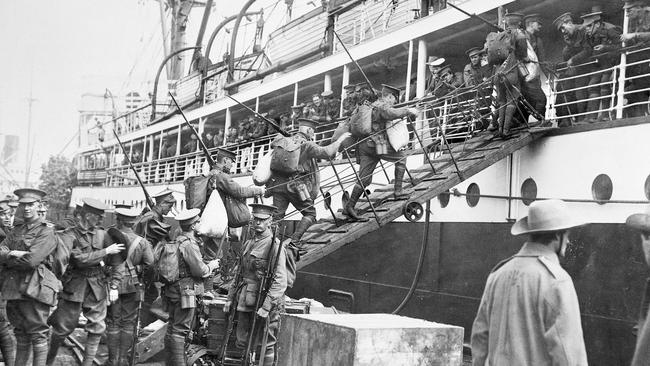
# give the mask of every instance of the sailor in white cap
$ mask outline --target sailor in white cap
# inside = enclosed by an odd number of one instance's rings
[[[513,235],[528,235],[529,239],[517,254],[497,265],[489,275],[476,318],[473,322],[471,340],[473,365],[587,365],[578,299],[571,277],[560,265],[559,258],[563,256],[569,243],[569,230],[584,223],[570,213],[564,201],[558,199],[532,202],[527,216],[517,221],[510,230]]]

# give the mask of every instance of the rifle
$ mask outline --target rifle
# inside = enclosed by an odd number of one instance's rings
[[[234,328],[234,322],[236,314],[236,310],[238,305],[238,291],[241,287],[241,283],[243,279],[243,275],[242,271],[243,265],[243,255],[239,255],[239,267],[235,278],[233,283],[235,287],[234,293],[235,295],[231,302],[230,311],[228,317],[228,321],[225,335],[221,350],[219,357],[219,365],[221,366],[225,365],[225,361],[228,344]]]
[[[493,28],[495,30],[499,32],[503,31],[505,30],[501,27],[495,24],[476,14],[472,14],[449,2],[447,2],[447,5],[453,8],[470,17],[470,18],[474,18],[479,20]]]
[[[267,123],[273,127],[275,129],[281,134],[286,137],[290,137],[290,134],[282,129],[282,128],[273,121],[260,114],[251,108],[240,102],[236,99],[229,95],[225,95],[234,101],[238,104],[242,106],[250,112],[254,114],[258,117],[262,119]]]
[[[207,147],[201,137],[196,130],[190,123],[181,107],[180,106],[171,92],[169,92],[170,97],[176,106],[178,110],[182,116],[185,122],[190,128],[193,134],[196,136],[200,146],[210,166],[210,169],[212,169],[216,163],[212,157]]]
[[[140,297],[138,297],[138,304],[136,312],[136,319],[135,319],[133,335],[131,350],[130,351],[129,366],[135,366],[136,364],[135,360],[136,352],[136,347],[138,340],[138,333],[140,324],[142,305],[142,301]],[[140,287],[143,287],[143,283],[140,274],[138,277],[138,292],[140,289]],[[141,289],[144,291],[144,288]]]
[[[266,271],[266,275],[262,280],[259,287],[257,296],[256,304],[253,315],[253,319],[249,333],[249,337],[245,354],[243,355],[242,366],[248,366],[255,361],[252,355],[251,349],[256,338],[258,329],[257,322],[258,317],[257,312],[262,306],[271,288],[273,278],[276,272],[282,250],[282,244],[281,240],[278,244],[275,260],[270,259]],[[275,245],[277,226],[273,231],[272,241],[267,258],[273,253],[273,249]],[[265,344],[260,344],[260,359],[262,356],[262,352],[265,352],[266,346]],[[270,311],[266,319],[271,316]]]
[[[130,167],[134,173],[137,181],[142,189],[149,209],[153,209],[155,205],[151,197],[148,193],[137,171],[133,165],[129,155],[126,150],[121,141],[117,133],[113,130],[114,135],[117,140],[120,147],[125,156]]]
[[[334,34],[345,51],[348,56],[356,67],[360,72],[364,78],[366,82],[372,91],[372,92],[376,97],[376,93],[374,88],[372,84],[367,76],[361,67],[358,63],[352,56],[347,48],[336,31],[332,29],[333,34]]]

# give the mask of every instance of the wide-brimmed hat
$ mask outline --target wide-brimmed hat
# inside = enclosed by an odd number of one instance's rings
[[[511,234],[516,236],[524,234],[535,233],[560,231],[583,225],[586,223],[576,218],[572,215],[565,202],[561,200],[552,199],[548,200],[536,201],[530,204],[527,216],[520,219],[511,227]]]
[[[626,225],[638,230],[646,232],[650,232],[650,205],[644,213],[639,213],[633,214],[628,217],[626,221]]]
[[[125,248],[129,248],[131,244],[131,240],[121,231],[114,227],[112,227],[107,230],[107,233],[111,239],[113,243],[124,244]],[[123,250],[118,254],[123,261],[127,259],[128,254],[128,250]]]

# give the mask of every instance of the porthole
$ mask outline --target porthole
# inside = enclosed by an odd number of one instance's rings
[[[331,195],[329,191],[324,193],[324,202],[325,208],[330,209],[331,205]]]
[[[531,178],[527,178],[522,184],[521,188],[521,192],[522,202],[527,206],[534,202],[537,197],[537,186],[535,181]]]
[[[437,197],[441,208],[444,208],[448,206],[450,198],[450,193],[447,191],[438,195],[438,197]]]
[[[608,175],[604,174],[599,174],[594,180],[592,184],[592,195],[594,200],[601,201],[606,201],[611,199],[613,191],[613,184],[611,179]],[[600,204],[604,204],[606,202],[599,202]]]
[[[646,179],[644,185],[644,192],[647,199],[650,200],[650,174]]]
[[[468,187],[466,193],[466,199],[467,203],[470,207],[474,207],[478,204],[480,197],[480,190],[479,186],[475,183],[471,183]]]

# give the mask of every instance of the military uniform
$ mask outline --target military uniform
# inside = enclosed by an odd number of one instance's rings
[[[4,362],[6,366],[13,366],[16,352],[16,341],[13,333],[13,329],[7,317],[6,306],[7,302],[0,296],[0,350],[2,353]],[[0,244],[11,232],[12,228],[10,227],[3,226],[3,221],[0,217]],[[9,200],[0,199],[0,215],[10,215]],[[6,271],[4,266],[0,266],[0,274]]]
[[[178,263],[179,277],[177,281],[165,284],[162,290],[163,304],[165,311],[169,312],[169,317],[165,342],[165,347],[170,355],[169,363],[173,366],[185,366],[185,344],[194,326],[196,302],[196,297],[203,295],[204,290],[203,283],[203,278],[209,276],[213,268],[203,262],[198,241],[191,229],[183,232],[174,240],[178,247]],[[182,227],[188,227],[198,221],[199,209],[191,209],[180,212],[176,217]],[[164,245],[175,245],[168,243]]]
[[[650,98],[650,91],[644,90],[650,82],[649,76],[640,76],[650,74],[650,67],[647,62],[639,62],[648,59],[649,51],[627,53],[627,65],[634,63],[636,64],[626,68],[626,78],[628,78],[625,97],[627,101],[625,109],[625,116],[630,117],[646,115],[649,111],[648,102]],[[631,38],[625,42],[625,46],[638,45],[643,45],[650,41],[650,7],[646,6],[646,2],[634,0],[636,1],[626,1],[624,8],[630,12],[630,32],[626,37]],[[627,105],[638,104],[629,108]]]
[[[616,52],[607,54],[620,48],[620,40],[621,32],[620,28],[609,23],[603,22],[600,18],[602,12],[594,12],[581,17],[586,20],[583,25],[585,32],[587,41],[598,61],[598,65],[594,71],[607,69],[613,66],[618,62],[619,56]],[[590,121],[595,121],[598,117],[598,111],[603,110],[603,116],[609,112],[605,111],[610,108],[612,92],[612,70],[589,75],[588,92],[587,112],[594,112],[588,116]],[[603,46],[600,51],[593,50],[597,46]]]
[[[498,112],[498,120],[499,130],[498,135],[507,137],[514,126],[513,118],[517,109],[517,104],[521,95],[523,79],[518,68],[519,62],[527,57],[527,45],[524,31],[519,28],[523,19],[523,15],[516,13],[510,13],[505,15],[506,23],[506,32],[510,33],[511,37],[514,41],[514,48],[503,63],[497,66],[495,71],[494,82],[497,94],[497,101],[499,105]]]
[[[260,300],[262,309],[267,313],[267,342],[260,353],[264,358],[260,360],[259,365],[266,366],[271,366],[275,358],[275,347],[279,325],[280,314],[284,306],[284,296],[287,286],[287,272],[284,249],[280,243],[272,241],[273,237],[272,231],[268,229],[260,233],[256,232],[254,236],[245,242],[243,249],[243,255],[239,267],[243,282],[232,285],[228,294],[230,304],[237,297],[237,307],[229,311],[237,311],[237,324],[236,335],[238,348],[244,349],[247,345],[253,319],[260,313],[256,308],[258,291],[262,281],[265,276],[270,260],[274,261],[278,257],[274,274],[266,297]],[[275,207],[266,205],[252,204],[253,210],[253,216],[262,219],[266,219],[270,217]],[[259,345],[263,337],[263,332],[258,332],[258,338],[253,340],[255,345]],[[277,250],[280,250],[279,257]]]
[[[388,136],[386,132],[387,123],[399,118],[403,118],[413,114],[412,110],[408,108],[394,108],[385,99],[380,99],[372,104],[371,125],[372,132],[371,136],[358,144],[357,151],[360,167],[358,174],[360,178],[360,182],[355,185],[349,200],[344,208],[343,213],[354,219],[359,219],[354,208],[354,207],[368,185],[372,184],[372,178],[375,168],[380,160],[384,160],[395,163],[395,179],[394,188],[396,197],[402,195],[402,182],[406,169],[405,155],[403,151],[395,151],[388,140]],[[391,95],[397,100],[399,93],[399,89],[387,85],[383,85],[382,93]]]
[[[135,233],[141,236],[150,242],[154,248],[160,238],[154,240],[150,237],[149,232],[152,226],[165,226],[163,213],[161,213],[161,205],[168,204],[174,205],[176,201],[173,196],[172,191],[168,189],[164,189],[151,197],[156,200],[156,206],[152,209],[142,214],[136,221],[134,228]],[[144,299],[141,311],[141,325],[144,327],[156,320],[150,312],[152,303],[160,296],[158,287],[156,287],[153,268],[146,266],[143,273],[144,291]],[[168,235],[173,239],[173,232]]]
[[[72,333],[78,324],[79,316],[82,312],[87,321],[84,329],[88,332],[83,365],[92,365],[101,337],[107,328],[105,322],[107,311],[108,289],[118,290],[123,274],[123,263],[120,257],[107,254],[107,248],[113,243],[105,231],[97,227],[86,229],[80,225],[66,231],[63,240],[72,241],[70,261],[63,284],[63,288],[57,308],[50,318],[48,322],[52,327],[51,347],[48,356],[48,364],[52,362],[56,356],[58,349],[68,335]],[[91,213],[102,215],[107,208],[102,202],[88,198],[84,200],[84,215]]]
[[[310,136],[302,132],[298,132],[289,139],[279,136],[271,145],[281,144],[300,145],[300,155],[296,172],[292,174],[283,173],[272,169],[270,178],[267,184],[268,189],[267,194],[273,195],[273,204],[278,209],[273,218],[278,221],[283,219],[290,203],[296,210],[300,211],[303,217],[296,227],[291,238],[291,244],[288,248],[292,254],[289,258],[289,288],[293,285],[295,278],[295,261],[299,261],[300,240],[308,228],[316,222],[316,211],[313,200],[318,196],[320,189],[320,177],[317,159],[330,159],[335,156],[340,144],[338,140],[326,146],[320,146],[311,140]],[[298,124],[302,127],[314,128],[316,123],[307,119],[300,119]]]
[[[356,107],[356,98],[354,92],[354,85],[347,85],[343,88],[345,88],[345,97],[342,103],[343,113],[343,117],[350,117]]]
[[[153,264],[153,253],[151,245],[147,240],[135,233],[128,223],[132,223],[138,215],[135,210],[118,208],[116,212],[117,219],[125,223],[122,227],[109,229],[109,235],[114,236],[113,240],[127,245],[124,265],[122,269],[122,279],[118,287],[119,298],[108,307],[107,320],[107,334],[109,353],[109,365],[124,365],[128,363],[129,350],[132,345],[137,324],[137,316],[139,302],[143,300],[144,290],[140,279],[143,266],[149,266]]]
[[[233,152],[223,149],[218,149],[217,164],[210,173],[212,187],[220,193],[224,203],[227,199],[238,200],[243,200],[257,196],[261,196],[264,190],[262,188],[253,186],[249,187],[242,186],[232,179],[228,173],[230,164],[226,161],[235,161],[236,156]],[[204,238],[203,254],[204,260],[221,259],[220,271],[221,275],[217,280],[217,286],[225,286],[224,283],[230,280],[233,274],[231,273],[234,268],[234,263],[236,259],[232,250],[234,242],[241,240],[231,231],[228,241],[224,242],[223,248],[219,246],[220,243],[211,238]]]
[[[56,249],[56,241],[54,229],[38,217],[34,209],[33,218],[25,218],[25,222],[15,227],[0,245],[0,261],[5,267],[2,276],[3,280],[1,288],[2,300],[7,302],[7,316],[13,326],[17,344],[17,349],[15,361],[17,365],[25,365],[33,352],[33,365],[41,366],[45,364],[48,347],[48,331],[47,318],[52,306],[56,305],[57,295],[62,285],[51,270],[50,254]],[[20,189],[15,192],[20,198],[19,203],[29,205],[37,204],[46,193],[33,189]],[[16,251],[24,251],[30,254],[20,257],[12,254]]]

